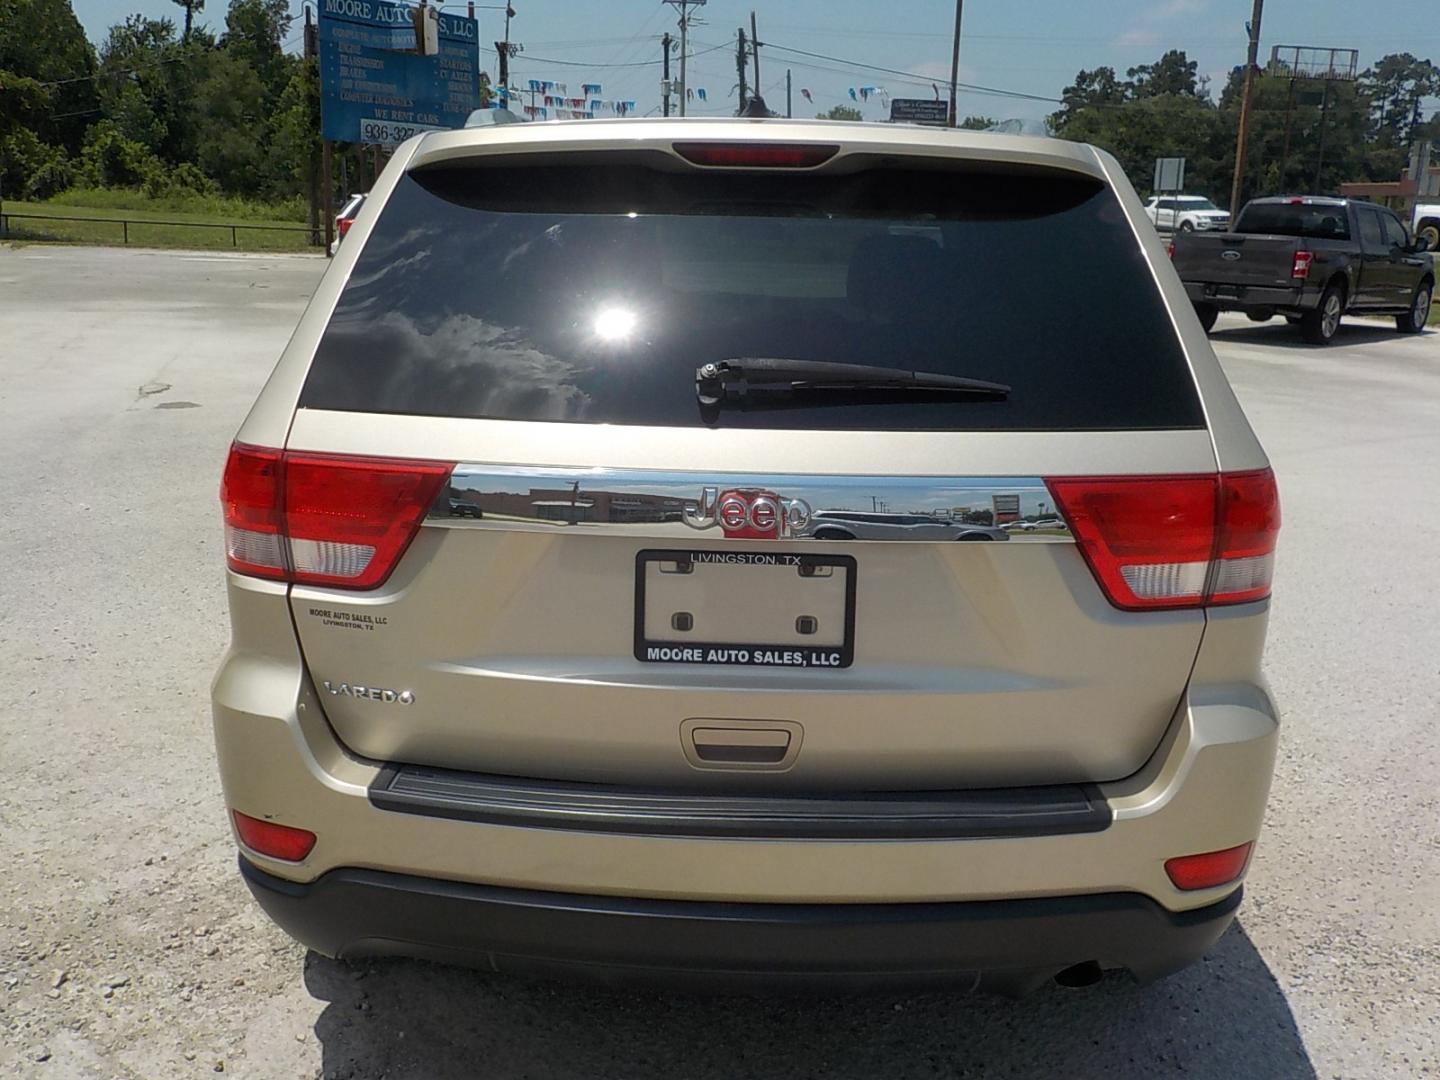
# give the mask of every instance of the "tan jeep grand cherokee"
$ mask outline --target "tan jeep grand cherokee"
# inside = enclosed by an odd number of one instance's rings
[[[418,954],[497,968],[599,967],[714,976],[937,979],[1023,990],[1053,977],[1082,984],[1115,967],[1149,980],[1199,958],[1232,920],[1270,782],[1278,715],[1259,672],[1279,515],[1274,479],[1138,200],[1112,157],[1077,143],[885,125],[735,120],[629,121],[511,125],[428,134],[404,144],[384,171],[231,450],[222,485],[233,640],[214,684],[215,738],[245,880],[277,923],[322,954]]]

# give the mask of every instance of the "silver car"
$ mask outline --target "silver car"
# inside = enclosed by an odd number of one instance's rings
[[[694,119],[503,125],[421,135],[396,149],[231,448],[222,484],[232,641],[212,688],[219,765],[245,880],[267,913],[299,940],[331,957],[405,953],[506,970],[652,972],[750,980],[946,980],[1019,992],[1054,978],[1079,985],[1114,967],[1151,980],[1199,958],[1231,922],[1266,805],[1279,715],[1260,672],[1279,515],[1274,478],[1141,205],[1114,159],[1084,144],[883,124]],[[1067,287],[1034,306],[1037,265]],[[1029,532],[956,523],[1052,520]],[[1005,543],[954,543],[971,531]]]

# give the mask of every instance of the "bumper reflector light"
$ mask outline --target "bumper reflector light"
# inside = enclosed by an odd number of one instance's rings
[[[306,830],[262,820],[232,810],[232,816],[237,833],[244,846],[262,855],[281,860],[295,862],[303,861],[314,847],[317,839],[315,834]]]
[[[1191,891],[1210,888],[1236,881],[1244,871],[1253,848],[1253,841],[1238,846],[1222,850],[1173,858],[1165,862],[1166,873],[1177,889]]]

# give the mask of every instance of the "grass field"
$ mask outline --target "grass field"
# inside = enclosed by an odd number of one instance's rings
[[[124,244],[127,232],[130,246],[208,250],[275,251],[320,251],[310,244],[308,231],[295,231],[296,221],[242,220],[231,217],[153,209],[114,209],[79,205],[4,200],[3,209],[9,229],[3,239],[111,245]],[[26,220],[25,214],[43,214],[81,220]],[[117,219],[128,219],[128,226],[119,224]],[[173,222],[185,224],[160,224],[156,222]],[[230,224],[241,226],[231,231]]]

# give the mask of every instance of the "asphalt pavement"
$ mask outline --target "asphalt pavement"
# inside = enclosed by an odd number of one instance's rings
[[[216,487],[226,447],[326,265],[316,256],[231,256],[35,246],[0,250],[0,763],[0,1074],[30,1077],[353,1077],[357,1078],[748,1077],[1404,1078],[1440,1076],[1440,577],[1440,332],[1402,338],[1386,323],[1349,322],[1330,349],[1304,347],[1290,327],[1223,316],[1213,342],[1277,469],[1285,514],[1266,668],[1284,712],[1283,744],[1270,810],[1237,924],[1202,964],[1146,989],[1114,975],[1090,990],[1047,989],[1021,1002],[963,995],[726,997],[529,983],[403,960],[351,966],[308,955],[264,920],[236,875],[208,730],[208,682],[227,636]]]

